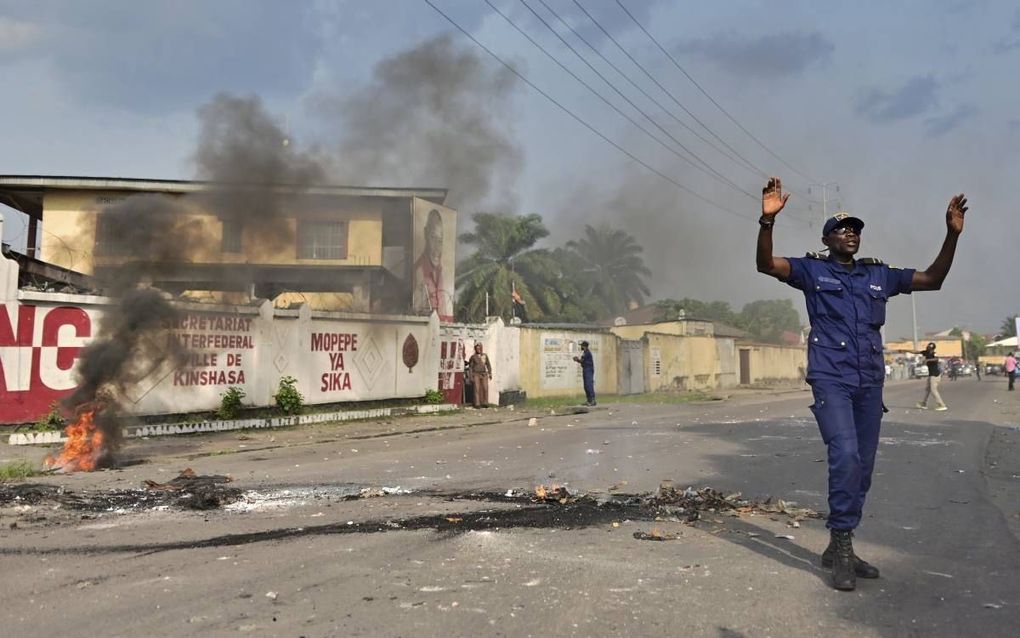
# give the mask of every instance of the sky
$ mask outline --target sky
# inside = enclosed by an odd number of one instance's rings
[[[754,299],[789,298],[804,312],[799,292],[754,271],[760,189],[768,175],[779,175],[793,196],[775,227],[776,254],[796,256],[818,248],[822,213],[844,209],[866,221],[860,256],[875,256],[895,266],[926,268],[945,237],[945,205],[955,193],[966,192],[971,207],[952,271],[941,292],[914,295],[920,333],[958,326],[990,333],[1020,308],[1016,188],[1020,159],[1020,11],[1010,0],[825,3],[802,1],[696,3],[662,0],[456,0],[325,1],[193,0],[134,2],[109,0],[24,2],[0,0],[1,175],[67,175],[186,179],[203,176],[196,161],[201,108],[224,94],[256,100],[296,146],[323,157],[332,181],[342,184],[449,187],[464,227],[473,212],[540,213],[552,232],[549,247],[582,235],[584,224],[623,227],[644,246],[654,296],[729,301],[736,309]],[[887,338],[911,335],[910,298],[890,301]],[[23,246],[26,232],[22,215],[5,208],[4,241]]]

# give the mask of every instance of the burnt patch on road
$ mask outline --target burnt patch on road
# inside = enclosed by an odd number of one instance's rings
[[[726,495],[710,488],[677,490],[666,482],[654,493],[629,495],[571,494],[565,488],[540,486],[530,493],[511,490],[506,492],[424,493],[417,494],[452,502],[466,501],[499,504],[499,508],[473,509],[462,512],[284,528],[255,532],[224,535],[204,539],[165,543],[40,549],[30,548],[0,548],[0,554],[56,554],[145,553],[242,545],[312,536],[380,533],[396,531],[431,530],[447,536],[473,532],[522,528],[541,529],[576,529],[608,524],[625,519],[643,521],[694,523],[706,515],[727,515],[737,517],[746,514],[784,515],[793,519],[820,518],[818,513],[805,508],[796,508],[780,499],[746,500],[735,494]],[[78,507],[88,501],[48,489],[36,490],[36,486],[22,486],[22,498],[39,503],[54,499],[69,507]],[[366,492],[351,492],[344,500],[366,498]],[[122,495],[114,493],[109,496],[117,502]],[[367,496],[379,496],[373,492]]]

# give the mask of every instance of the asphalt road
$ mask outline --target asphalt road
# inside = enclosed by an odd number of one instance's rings
[[[0,624],[4,635],[187,636],[238,635],[305,636],[1016,636],[1020,609],[1020,392],[1007,393],[1001,378],[942,383],[949,412],[917,411],[920,381],[890,384],[875,483],[854,547],[882,570],[882,579],[860,582],[855,593],[834,592],[816,560],[829,539],[822,520],[794,521],[783,514],[705,512],[697,523],[647,520],[622,508],[573,519],[555,505],[537,507],[495,497],[511,489],[522,495],[541,483],[598,495],[652,493],[663,482],[783,500],[825,511],[824,449],[808,409],[809,392],[739,393],[725,401],[682,405],[614,405],[577,415],[497,410],[306,428],[132,441],[121,453],[121,469],[32,479],[98,500],[140,488],[144,479],[166,482],[187,466],[200,475],[230,475],[246,496],[232,505],[199,512],[119,501],[87,511],[48,503],[0,506]],[[39,462],[45,450],[3,447],[0,461],[20,456]],[[394,488],[382,496],[345,500],[365,487]],[[653,529],[677,539],[653,543],[633,536]],[[489,498],[455,496],[490,491]]]

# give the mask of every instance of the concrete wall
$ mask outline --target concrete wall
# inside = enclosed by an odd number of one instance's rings
[[[719,355],[719,341],[729,341],[732,345],[732,339],[717,339],[713,337],[685,337],[667,334],[647,333],[645,336],[648,386],[651,391],[664,390],[678,390],[682,391],[715,389],[721,386],[724,372]]]
[[[182,319],[169,333],[193,354],[182,367],[152,369],[139,383],[127,389],[122,399],[128,412],[140,414],[209,410],[218,407],[222,393],[231,385],[244,389],[247,405],[271,405],[280,377],[292,376],[308,404],[418,397],[437,387],[439,328],[438,317],[389,316],[312,312],[307,306],[297,310],[276,310],[268,300],[257,307],[216,306],[204,304],[178,304]],[[104,314],[117,311],[113,301],[102,297],[23,291],[10,284],[17,281],[17,263],[0,257],[0,333],[0,424],[35,420],[48,411],[51,403],[70,394],[77,385],[75,367],[82,349],[99,335]]]
[[[492,367],[493,377],[489,384],[489,404],[497,404],[500,392],[518,390],[522,390],[520,371],[520,342],[521,330],[515,326],[506,326],[500,318],[496,318],[484,324],[441,324],[439,331],[441,340],[447,343],[449,352],[451,344],[459,345],[465,359],[473,355],[475,343],[481,343],[484,351],[489,357]],[[441,368],[440,375],[447,375],[442,384],[448,386],[455,383],[455,379],[450,376],[463,371],[464,359],[458,361],[450,357]]]
[[[594,359],[596,393],[617,394],[617,336],[607,332],[536,327],[521,325],[520,330],[520,386],[531,397],[574,395],[583,394],[583,384],[580,367],[572,358],[580,355],[579,341],[587,340]]]
[[[749,351],[750,375],[750,383],[771,383],[803,380],[806,372],[807,348],[803,346],[787,346],[764,344],[737,344],[737,350],[744,350]]]

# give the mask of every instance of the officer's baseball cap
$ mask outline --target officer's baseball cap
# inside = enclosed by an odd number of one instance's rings
[[[589,345],[590,344],[586,341],[583,341],[583,340],[579,342],[579,346],[580,345],[584,347],[588,347]]]
[[[865,223],[861,219],[852,216],[845,212],[839,212],[832,216],[825,222],[822,235],[826,236],[838,227],[847,226],[853,228],[856,233],[860,233]]]

